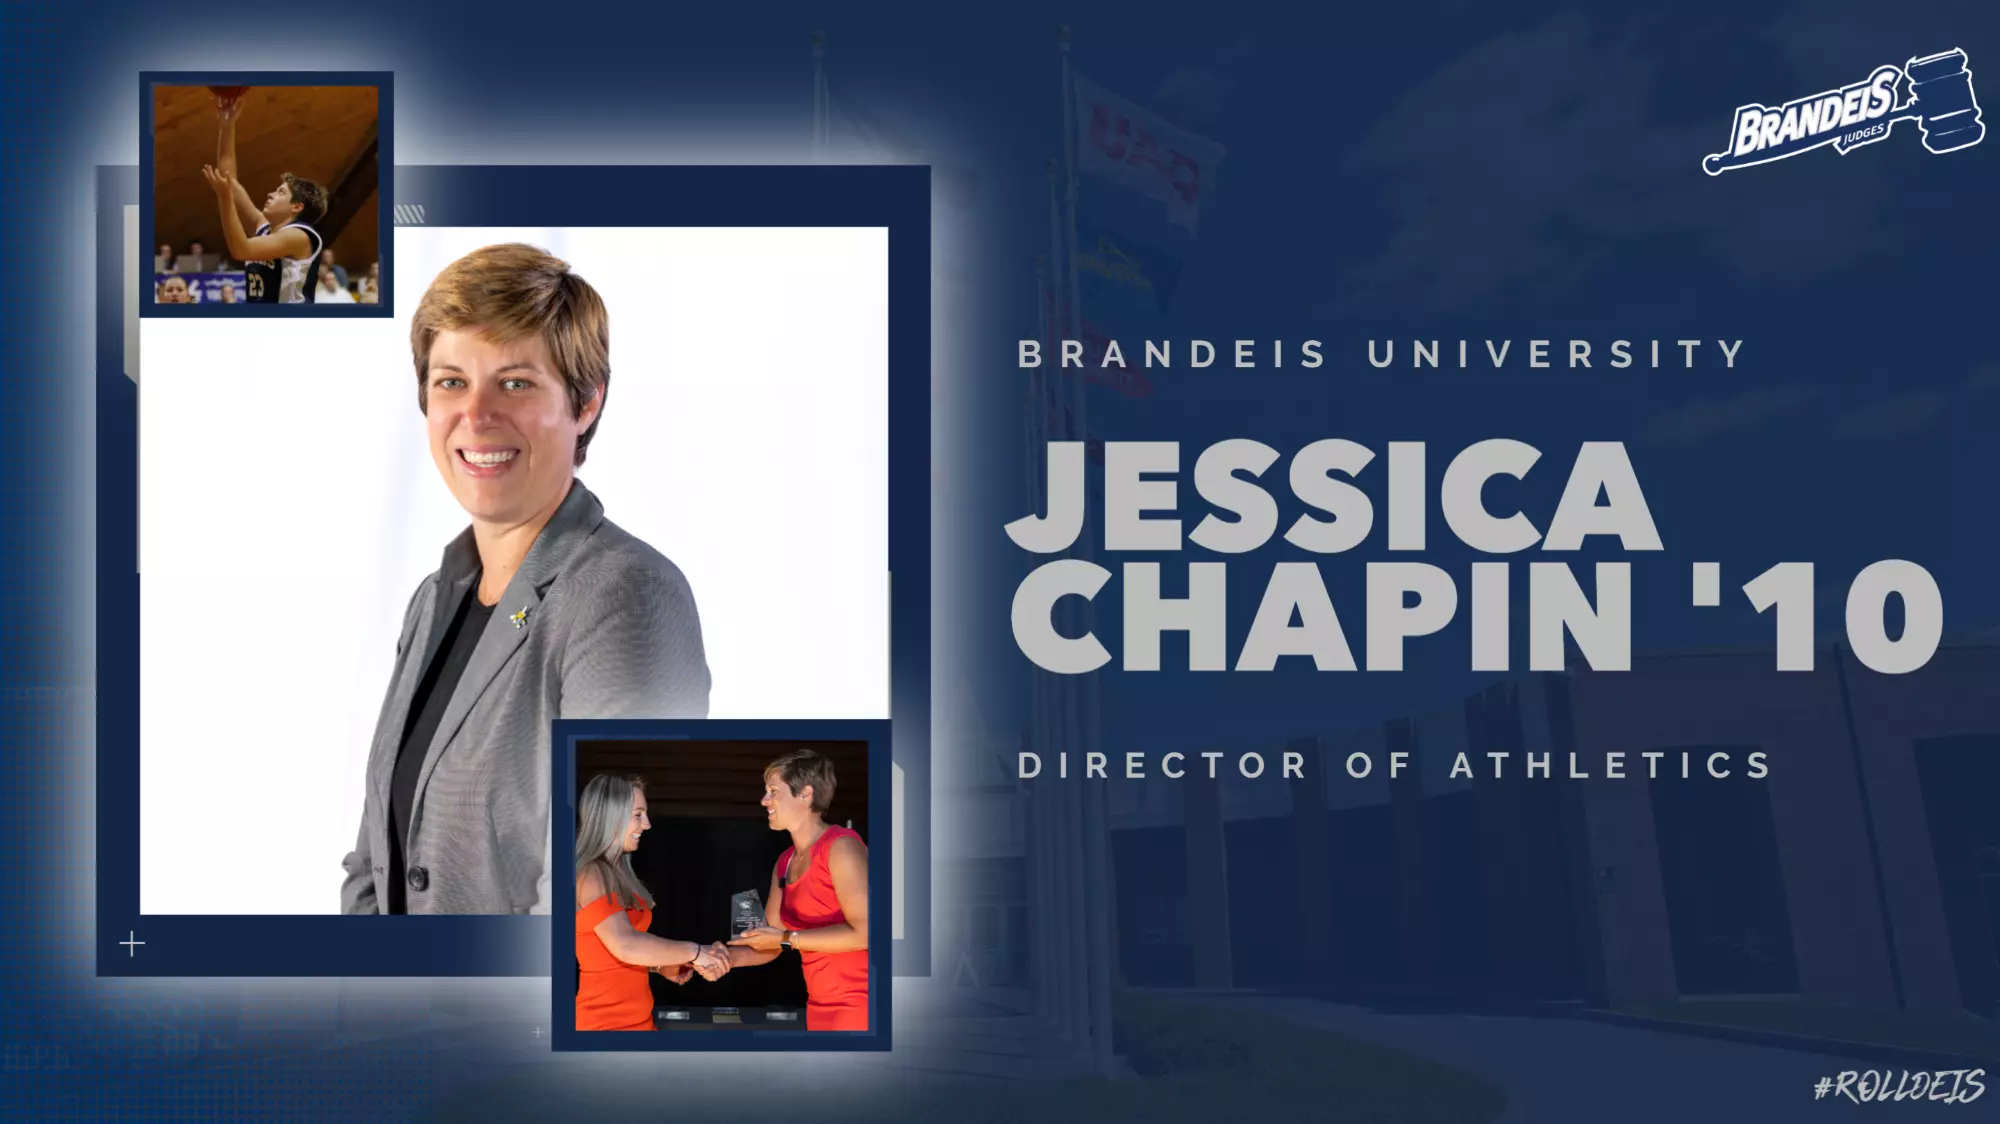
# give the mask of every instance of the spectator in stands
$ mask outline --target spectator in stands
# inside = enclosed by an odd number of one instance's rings
[[[170,274],[161,282],[158,298],[158,303],[174,303],[181,304],[193,302],[186,279],[178,274]]]
[[[154,273],[170,273],[174,271],[174,263],[175,259],[172,244],[163,243],[159,247],[156,255]]]
[[[221,285],[220,298],[221,303],[239,303],[233,280],[224,280]]]
[[[341,289],[345,290],[349,288],[350,282],[347,272],[337,264],[334,247],[328,246],[321,252],[320,272],[323,277],[330,271],[334,274]]]
[[[346,303],[351,304],[356,303],[354,296],[338,282],[334,273],[323,267],[318,273],[318,284],[316,302],[334,304]]]
[[[188,255],[194,259],[196,272],[206,271],[209,264],[203,243],[197,240],[190,243],[188,251]]]

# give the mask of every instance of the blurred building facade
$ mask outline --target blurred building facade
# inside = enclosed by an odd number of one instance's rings
[[[1699,996],[1788,996],[1876,1009],[2000,1015],[2000,637],[1943,646],[1923,669],[1906,675],[1875,674],[1840,649],[1821,649],[1812,672],[1777,672],[1768,650],[1636,657],[1631,672],[1538,674],[1504,680],[1440,710],[1331,734],[1304,733],[1282,744],[1227,746],[1215,781],[1195,761],[1184,779],[1017,781],[1012,754],[1036,742],[980,732],[938,786],[939,827],[939,972],[972,969],[981,984],[1047,988],[1060,971],[1039,972],[1035,933],[1064,919],[1036,917],[1035,853],[1063,858],[1062,837],[1036,835],[1032,804],[1060,787],[1101,786],[1112,859],[1112,964],[1123,983],[1175,987],[1245,987],[1352,998],[1389,995],[1630,1005]],[[1262,778],[1238,776],[1236,756],[1254,749],[1266,762]],[[1304,755],[1306,779],[1280,777],[1284,752]],[[1344,765],[1357,752],[1373,762],[1367,779],[1351,778]],[[1606,753],[1623,753],[1623,779],[1604,777]],[[1548,775],[1525,776],[1528,755],[1548,755]],[[1749,778],[1750,752],[1762,752],[1769,776]],[[1411,755],[1399,778],[1385,776],[1393,752]],[[1659,779],[1647,780],[1646,752],[1659,752]],[[1496,780],[1488,753],[1510,753]],[[1450,775],[1462,751],[1474,775]],[[1115,769],[1126,747],[1105,745]]]

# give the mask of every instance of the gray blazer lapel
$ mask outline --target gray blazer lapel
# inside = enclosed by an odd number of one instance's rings
[[[445,747],[451,742],[482,695],[535,626],[541,599],[532,586],[524,587],[517,572],[485,625],[473,654],[447,704],[425,758],[417,783],[415,805],[420,808],[427,783]],[[412,835],[416,832],[417,816],[412,815]]]
[[[425,620],[419,621],[413,638],[421,638],[422,642],[416,677],[410,682],[412,696],[427,670],[467,591],[480,574],[481,568],[472,532],[470,527],[447,545],[435,582],[436,592]]]
[[[438,576],[433,575],[420,595],[420,608],[404,650],[399,660],[387,703],[378,729],[374,760],[378,763],[371,777],[373,795],[378,806],[387,809],[394,770],[409,719],[410,709],[428,663],[424,642],[429,635],[440,601]]]
[[[397,680],[392,686],[391,702],[380,731],[383,766],[373,778],[378,805],[387,810],[396,759],[402,750],[414,697],[469,585],[480,573],[475,544],[469,527],[445,547],[439,571],[432,575],[402,659]]]
[[[426,787],[439,759],[489,686],[539,622],[542,594],[602,522],[602,504],[578,481],[544,528],[498,602],[440,720],[418,777],[411,822],[411,836],[417,835]],[[438,635],[450,623],[441,606],[432,612],[444,622],[431,630]]]

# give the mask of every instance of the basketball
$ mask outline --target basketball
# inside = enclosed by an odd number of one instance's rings
[[[236,100],[247,90],[248,86],[209,86],[210,91],[221,101],[226,103]]]

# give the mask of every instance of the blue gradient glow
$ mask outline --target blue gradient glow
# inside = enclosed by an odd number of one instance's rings
[[[91,600],[92,365],[91,167],[136,159],[133,77],[142,69],[393,69],[401,163],[783,163],[810,159],[811,36],[825,12],[488,4],[469,16],[365,1],[289,16],[269,6],[8,5],[0,9],[0,111],[14,137],[0,216],[7,260],[35,262],[35,299],[0,301],[11,393],[0,477],[15,508],[0,615],[15,631],[5,659],[13,924],[0,936],[14,1067],[45,1074],[22,1093],[31,1111],[221,1114],[245,1102],[287,1117],[709,1114],[753,1086],[773,1113],[828,1119],[1241,1118],[1343,1113],[1350,1088],[1388,1072],[1427,1092],[1474,1074],[1494,1096],[1452,1119],[1683,1119],[1760,1121],[1798,1117],[1813,1074],[1857,1066],[1799,1041],[1765,1047],[1564,1017],[1606,999],[1605,968],[1644,961],[1667,1002],[1678,995],[1672,946],[1766,948],[1766,934],[1683,933],[1656,892],[1661,866],[1643,787],[1578,850],[1550,841],[1583,817],[1583,793],[1458,786],[1390,793],[1329,784],[1324,820],[1261,815],[1302,795],[1229,785],[1191,831],[1191,789],[1147,782],[1109,794],[1114,906],[1119,1004],[1180,992],[1164,1053],[1187,1072],[1099,1082],[1076,1063],[1074,968],[1086,942],[1053,889],[1078,894],[1079,785],[1016,784],[1013,751],[1062,745],[1024,716],[1030,683],[1006,628],[1009,595],[1031,562],[1000,529],[1038,506],[1022,473],[1022,384],[1011,342],[1036,330],[1033,260],[1051,244],[1043,162],[1061,147],[1054,5],[980,14],[916,7],[827,21],[827,77],[979,184],[970,206],[934,197],[933,758],[940,778],[933,852],[963,878],[935,898],[936,975],[897,984],[897,1050],[872,1059],[552,1058],[536,1036],[546,981],[98,981],[92,969]],[[1438,0],[1383,6],[1110,4],[1076,14],[1076,62],[1095,81],[1229,147],[1163,329],[1177,339],[1326,340],[1327,370],[1175,371],[1146,402],[1098,398],[1090,415],[1102,437],[1181,441],[1183,453],[1246,436],[1288,451],[1316,438],[1531,441],[1560,461],[1582,440],[1627,440],[1673,561],[1719,559],[1726,590],[1782,559],[1819,566],[1823,639],[1840,624],[1839,586],[1876,557],[1919,559],[1944,589],[1947,637],[1991,646],[2000,613],[1987,485],[1996,394],[1986,265],[2000,252],[1992,145],[1934,157],[1911,141],[1710,178],[1698,171],[1740,103],[1826,88],[1872,66],[1957,45],[1987,82],[2000,42],[1990,3],[1688,4],[1640,13]],[[1770,791],[1784,862],[1729,903],[1749,918],[1796,909],[1800,995],[1758,1002],[1773,1011],[1862,995],[1873,1018],[1950,975],[1912,754],[1865,756],[1866,723],[1907,744],[1927,713],[1970,713],[1989,681],[1946,669],[1907,701],[1813,727],[1824,757],[1778,761]],[[1454,626],[1394,675],[1122,673],[1101,679],[1105,751],[1264,750],[1323,735],[1339,746],[1473,743],[1462,716],[1518,708],[1521,745],[1576,737],[1563,688],[1485,695]],[[1374,372],[1360,359],[1366,339],[1695,337],[1746,339],[1741,367],[1686,371]],[[1770,621],[1742,607],[1688,612],[1684,569],[1635,599],[1636,650],[1725,650],[1762,664]],[[1673,709],[1729,729],[1747,713],[1817,720],[1748,675]],[[1532,1016],[1485,1005],[1547,964],[1549,949],[1576,952]],[[1024,906],[1017,977],[993,988],[973,956]],[[1229,620],[1247,623],[1277,548],[1233,560]],[[1243,1013],[1263,1020],[1265,1049],[1199,1038]],[[1504,496],[1545,514],[1561,480],[1533,480]],[[1296,1044],[1314,1059],[1284,1082],[1258,1064]],[[1235,927],[1220,949],[1189,934],[1221,916]],[[1150,1060],[1123,1023],[1119,1065]],[[1083,208],[1132,202],[1087,183]],[[1115,641],[1122,615],[1105,597],[1098,627]],[[1713,863],[1717,884],[1751,864]]]
[[[398,163],[712,163],[783,164],[809,161],[810,64],[803,30],[789,51],[774,45],[744,53],[768,72],[791,71],[790,89],[748,73],[731,80],[716,62],[683,74],[681,96],[616,80],[592,93],[565,74],[561,94],[489,73],[472,57],[441,66],[438,49],[413,17],[370,14],[365,5],[343,8],[340,20],[305,36],[283,29],[260,30],[222,12],[163,9],[134,10],[116,37],[79,41],[82,27],[49,19],[10,28],[10,105],[19,121],[23,96],[39,104],[24,138],[48,168],[64,168],[59,190],[16,182],[10,246],[93,242],[92,166],[134,163],[138,141],[130,75],[137,71],[245,67],[316,70],[389,69],[398,73]],[[531,1032],[548,1008],[541,981],[294,981],[92,980],[97,954],[88,909],[37,911],[27,933],[45,981],[82,979],[84,987],[44,1006],[87,1051],[156,1058],[168,1068],[254,1043],[319,1050],[384,1034],[440,1039],[486,1027],[495,1060],[543,1056]],[[92,694],[94,602],[87,568],[49,565],[65,625],[46,634],[66,638],[32,674],[47,686],[7,686],[14,698],[31,701],[37,753],[62,800],[23,807],[16,830],[63,842],[32,868],[35,893],[91,901],[95,866]],[[89,377],[50,377],[36,382],[61,424],[44,427],[43,466],[62,465],[67,488],[41,496],[59,533],[45,543],[48,559],[95,557],[95,398]],[[95,315],[90,253],[48,260],[36,312],[42,326],[15,355],[59,371],[89,372],[95,361],[89,333],[45,331],[52,324],[90,324]],[[584,1087],[607,1075],[636,1076],[661,1064],[658,1059],[566,1058],[563,1071]],[[966,217],[938,208],[934,228],[940,260],[963,261],[975,236]],[[387,1110],[405,1093],[425,1101],[448,1082],[399,1077],[395,1064],[383,1069]],[[938,441],[937,479],[968,480],[971,464],[964,441]],[[760,1068],[746,1058],[703,1067],[717,1093]],[[880,1080],[851,1064],[813,1078],[831,1088],[866,1089]],[[975,308],[978,278],[962,271],[945,291]],[[942,637],[956,632],[941,618],[963,600],[941,586],[934,593]],[[218,1107],[232,1095],[223,1083],[197,1102]],[[952,346],[939,341],[940,381],[952,381],[945,368]],[[941,435],[955,431],[950,416],[933,421]],[[950,297],[941,294],[937,318],[948,318]],[[463,39],[462,32],[438,26],[435,36]],[[633,222],[646,222],[642,201],[634,201]],[[9,21],[39,18],[14,9]],[[934,523],[942,550],[946,524]]]

